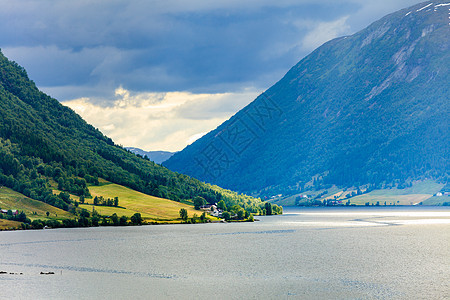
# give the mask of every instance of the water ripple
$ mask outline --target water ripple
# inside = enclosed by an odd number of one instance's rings
[[[49,269],[61,270],[65,270],[78,272],[99,273],[116,274],[125,275],[129,275],[143,277],[147,277],[163,279],[175,279],[179,276],[172,274],[164,274],[145,272],[140,272],[121,270],[110,269],[94,268],[89,267],[67,266],[60,266],[40,264],[35,264],[13,263],[4,263],[0,262],[0,265],[11,266],[16,266],[29,267]]]
[[[98,238],[93,238],[89,239],[85,238],[84,239],[80,239],[60,240],[54,240],[34,241],[28,241],[18,242],[4,243],[0,243],[0,247],[3,246],[21,245],[36,244],[56,243],[63,242],[72,242],[91,241],[98,241],[102,239]]]
[[[255,234],[278,234],[289,233],[293,233],[297,231],[295,230],[268,230],[264,231],[258,231],[240,232],[221,233],[219,233],[209,234],[212,235],[236,235]]]

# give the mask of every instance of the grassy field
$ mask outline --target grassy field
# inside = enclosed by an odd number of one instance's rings
[[[19,222],[2,219],[0,219],[0,230],[4,230],[15,229],[21,228],[21,223]]]
[[[317,191],[308,191],[290,196],[272,200],[270,202],[278,205],[287,206],[294,206],[296,201],[296,198],[301,195],[308,195],[313,198],[317,195],[323,192],[325,190],[321,190]],[[336,186],[332,186],[331,188],[327,189],[327,194],[323,196],[322,200],[326,198],[332,198],[335,194],[338,195],[342,193],[342,189],[337,188]]]
[[[130,217],[138,212],[147,221],[175,222],[180,222],[179,212],[181,208],[185,208],[188,212],[188,216],[191,217],[196,213],[199,217],[202,212],[194,209],[192,205],[177,202],[170,200],[147,195],[122,186],[108,182],[102,179],[100,186],[88,186],[93,197],[102,195],[105,199],[119,197],[119,207],[97,206],[93,207],[93,198],[86,199],[87,204],[80,204],[80,208],[84,208],[91,212],[93,208],[101,215],[110,216],[115,213],[119,216],[123,215]],[[73,214],[39,201],[34,200],[5,187],[0,187],[0,208],[24,211],[31,220],[38,219],[57,219],[74,218]],[[6,228],[13,227],[20,223],[4,220],[0,228]],[[71,195],[71,198],[78,201],[79,197]],[[58,195],[60,190],[54,189],[53,192]],[[50,213],[49,218],[47,218],[46,212]],[[216,218],[209,217],[211,220]]]
[[[434,194],[442,189],[444,185],[431,180],[426,180],[414,182],[412,186],[404,189],[385,189],[375,190],[369,193],[350,198],[350,204],[363,205],[368,202],[375,205],[378,201],[381,206],[386,202],[386,205],[415,205],[421,202],[425,205],[438,205],[446,201],[450,201],[447,197],[433,197]],[[333,186],[332,188],[328,189],[328,193],[318,200],[322,201],[325,199],[334,199],[335,195],[340,200],[347,201],[346,195],[356,191],[356,189],[349,189],[344,191]],[[286,206],[295,205],[295,198],[301,194],[296,195],[273,201],[273,203]],[[312,195],[314,197],[322,192],[322,190],[318,191],[313,191],[305,192],[304,194]]]
[[[446,202],[450,202],[450,197],[446,196],[437,197],[435,196],[430,198],[429,198],[424,201],[423,204],[424,205],[442,205],[442,203]]]
[[[389,189],[375,190],[369,193],[351,198],[350,200],[352,204],[363,205],[367,202],[376,204],[378,201],[380,205],[384,205],[384,201],[388,205],[416,205],[422,202],[426,202],[427,199],[431,198],[434,194],[442,189],[444,185],[430,180],[424,180],[426,181],[414,182],[412,187],[410,187],[403,189]]]
[[[27,216],[31,219],[47,219],[46,212],[50,213],[50,217],[54,219],[62,219],[69,218],[73,217],[73,215],[65,211],[47,204],[27,197],[6,187],[0,187],[0,209],[7,209],[24,211]]]
[[[390,189],[376,190],[370,193],[376,195],[385,195],[383,194],[392,195],[400,195],[423,194],[432,195],[441,190],[444,186],[444,184],[439,184],[434,181],[430,180],[426,180],[424,181],[414,182],[412,187],[408,187],[404,189]]]
[[[378,201],[379,205],[384,205],[386,201],[386,205],[416,205],[421,202],[431,197],[431,195],[427,194],[422,194],[400,195],[391,195],[387,194],[383,195],[374,195],[370,193],[358,196],[357,196],[350,199],[350,204],[363,205],[368,202],[375,205]]]
[[[110,198],[119,197],[119,206],[125,208],[120,208],[101,206],[95,206],[95,209],[102,215],[111,215],[115,213],[119,216],[123,215],[131,217],[136,212],[141,213],[142,217],[148,220],[160,220],[165,221],[179,218],[179,212],[181,208],[187,209],[189,217],[192,217],[195,213],[199,216],[203,212],[195,210],[192,206],[170,200],[147,195],[133,190],[117,184],[104,184],[100,186],[90,186],[89,189],[93,197],[98,196],[102,196],[105,198]],[[90,211],[92,211],[93,206],[84,204],[79,206]],[[85,199],[89,204],[93,204],[93,199]]]

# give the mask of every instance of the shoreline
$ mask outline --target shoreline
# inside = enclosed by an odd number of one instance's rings
[[[313,212],[330,212],[349,211],[359,212],[364,211],[368,212],[373,211],[373,212],[380,211],[398,211],[407,210],[408,212],[415,211],[450,211],[450,206],[436,205],[413,205],[371,206],[359,205],[357,206],[283,206],[283,215],[288,215],[295,212],[306,212],[304,213]],[[192,223],[178,220],[154,221],[145,221],[141,224],[114,225],[82,226],[71,226],[67,227],[63,226],[59,227],[51,227],[47,226],[43,228],[0,228],[0,232],[6,231],[43,230],[48,230],[78,228],[102,228],[113,227],[117,228],[124,227],[149,226],[156,225],[178,225],[189,224],[193,225],[197,224],[240,223],[249,223],[258,222],[262,220],[255,218],[253,222],[246,220],[233,220],[225,221],[224,219],[212,221]],[[281,216],[279,215],[269,215],[265,216],[257,216],[260,217],[266,217]],[[3,220],[10,221],[5,219],[0,219],[1,222]]]

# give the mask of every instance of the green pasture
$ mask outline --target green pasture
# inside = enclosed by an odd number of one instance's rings
[[[95,209],[102,215],[111,215],[115,213],[119,216],[123,215],[128,216],[132,216],[135,212],[141,213],[142,217],[149,220],[168,220],[179,219],[179,212],[181,208],[187,209],[189,217],[192,217],[196,213],[199,217],[202,212],[194,209],[193,206],[170,200],[144,194],[117,184],[110,183],[99,186],[90,186],[89,189],[92,197],[98,196],[103,196],[103,198],[110,198],[119,197],[119,207],[95,206]],[[90,211],[92,211],[93,198],[85,199],[85,204],[79,206]]]
[[[49,212],[49,217],[52,218],[62,219],[74,217],[71,213],[55,207],[40,201],[34,200],[23,195],[10,189],[5,187],[0,187],[0,209],[7,209],[24,211],[27,216],[31,219],[46,219],[47,217],[46,213]]]

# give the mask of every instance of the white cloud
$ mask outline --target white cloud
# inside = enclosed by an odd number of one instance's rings
[[[111,101],[98,101],[98,99],[81,98],[63,102],[64,105],[68,106],[78,113],[89,123],[98,128],[117,143],[127,146],[133,146],[148,150],[156,150],[179,151],[222,123],[237,111],[249,103],[257,96],[257,92],[250,90],[236,93],[216,94],[194,94],[186,92],[151,93],[133,93],[119,86],[115,91],[116,98],[111,105],[105,107],[98,103],[111,103]]]
[[[347,23],[349,16],[345,16],[343,17],[331,22],[304,22],[300,25],[306,26],[312,28],[308,33],[302,40],[302,48],[307,51],[311,51],[315,49],[324,43],[334,38],[350,33],[351,28]]]
[[[188,144],[186,145],[190,145],[191,144],[202,137],[209,132],[200,132],[202,133],[195,134],[189,138],[188,139],[186,143]]]

